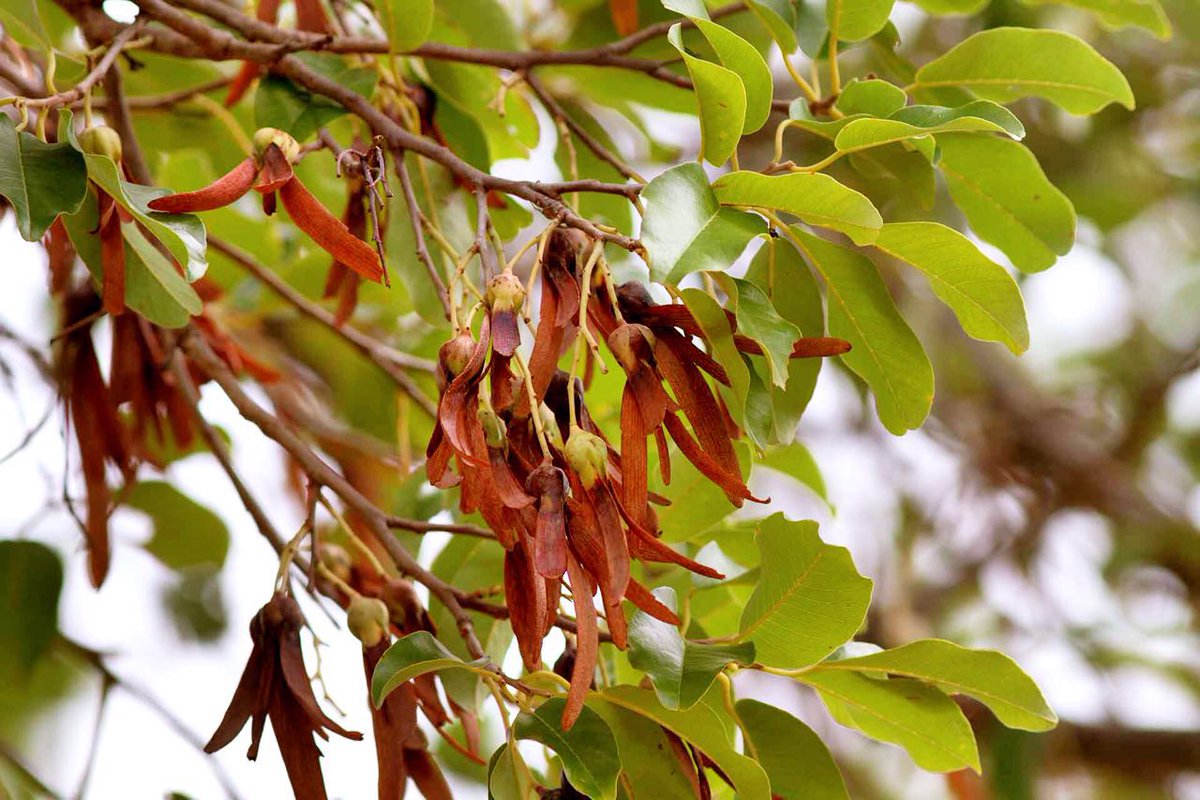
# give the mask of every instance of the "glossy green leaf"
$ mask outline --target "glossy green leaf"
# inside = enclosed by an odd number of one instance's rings
[[[896,436],[920,426],[930,411],[934,390],[933,370],[924,349],[900,314],[873,264],[863,255],[833,244],[798,229],[793,229],[792,234],[806,256],[825,279],[829,334],[850,341],[853,350],[841,357],[845,364],[863,379],[874,393],[880,422]]]
[[[1002,250],[1020,270],[1034,273],[1050,267],[1059,255],[1065,255],[1073,245],[1076,219],[1070,200],[1049,181],[1032,153],[1020,143],[996,137],[984,137],[965,134],[950,134],[939,137],[941,156],[938,164],[951,195],[978,236]]]
[[[908,97],[901,88],[887,81],[878,79],[855,79],[848,82],[838,97],[834,106],[845,115],[865,114],[875,117],[887,117],[905,107]]]
[[[25,678],[38,660],[46,653],[58,632],[58,608],[63,579],[63,567],[58,555],[46,546],[30,541],[10,540],[0,542],[0,647],[5,655],[0,661],[0,673],[6,680],[17,681]]]
[[[641,195],[645,210],[640,237],[650,263],[652,279],[660,282],[675,283],[691,272],[708,269],[723,270],[733,264],[753,237],[765,232],[765,224],[757,216],[721,206],[701,166],[694,163],[687,163],[666,170],[648,183]]]
[[[461,659],[427,631],[418,631],[399,639],[390,646],[378,663],[371,680],[371,696],[376,707],[381,707],[384,700],[394,689],[418,676],[435,671],[451,669],[463,669],[483,673],[484,658],[468,662]]]
[[[840,772],[828,749],[815,732],[800,720],[783,710],[753,699],[742,699],[735,704],[747,740],[743,750],[753,755],[766,772],[770,780],[772,794],[782,800],[848,800],[849,796]]]
[[[755,661],[755,648],[752,642],[725,645],[705,644],[685,640],[676,627],[638,611],[629,622],[630,664],[650,677],[659,700],[665,708],[675,710],[691,707],[703,697],[720,672],[732,663],[748,665]],[[672,610],[678,610],[675,591],[667,586],[653,590],[654,595]]]
[[[789,521],[779,512],[760,522],[756,538],[762,557],[762,575],[742,614],[739,639],[755,641],[758,661],[769,666],[791,669],[800,668],[820,661],[853,636],[864,621],[871,594],[872,582],[856,571],[848,549],[822,543],[815,521]]]
[[[769,780],[761,767],[754,761],[736,752],[731,745],[726,723],[706,703],[699,703],[686,710],[671,710],[664,707],[651,691],[629,686],[618,686],[606,690],[589,701],[589,705],[610,704],[643,716],[666,728],[704,753],[732,782],[739,800],[771,800]]]
[[[229,532],[223,520],[207,507],[201,505],[170,484],[162,481],[140,481],[126,496],[125,505],[149,515],[153,528],[153,535],[143,548],[170,569],[179,570],[201,565],[222,566],[229,548]]]
[[[604,719],[592,709],[584,706],[579,717],[569,731],[563,731],[560,724],[565,704],[564,698],[554,697],[545,701],[533,712],[523,711],[513,723],[513,733],[515,737],[539,742],[554,751],[562,761],[564,770],[572,785],[586,796],[598,800],[615,800],[617,792],[617,780],[621,767],[616,740]]]
[[[976,13],[989,4],[992,0],[912,0],[915,4],[928,13],[935,15],[966,15]]]
[[[681,26],[677,24],[668,32],[668,39],[679,52],[691,77],[697,101],[701,135],[701,151],[704,158],[712,164],[719,166],[728,161],[737,148],[746,119],[747,97],[745,86],[738,74],[727,68],[701,59],[688,52],[682,41]]]
[[[886,223],[873,246],[916,267],[926,275],[935,294],[953,310],[966,333],[976,339],[1000,342],[1018,355],[1028,348],[1029,336],[1023,301],[1017,284],[1004,268],[989,259],[968,239],[959,232],[935,222]]]
[[[973,731],[956,702],[941,691],[920,681],[903,678],[879,680],[848,671],[821,670],[805,673],[797,679],[815,688],[832,716],[838,723],[858,730],[872,738],[902,746],[920,768],[935,772],[949,772],[967,768],[980,771],[979,757]]]
[[[531,773],[523,763],[519,752],[505,743],[496,750],[489,760],[487,774],[488,800],[536,800],[540,796],[537,787],[531,779]]]
[[[47,144],[28,132],[18,132],[10,118],[0,114],[0,194],[7,198],[15,213],[19,233],[26,241],[37,242],[58,215],[75,213],[84,201],[87,190],[87,168],[82,154],[68,143]],[[61,124],[71,125],[71,116],[64,113]]]
[[[376,11],[393,53],[398,53],[412,50],[424,43],[432,30],[434,18],[434,0],[377,0]]]
[[[824,336],[824,308],[814,276],[795,248],[779,237],[770,237],[761,247],[747,270],[746,279],[764,291],[781,317],[798,328],[802,336]],[[765,437],[767,445],[786,444],[794,438],[797,425],[812,396],[824,359],[789,359],[787,363],[787,387],[781,390],[768,380],[762,381],[764,392],[769,394],[772,411],[771,428]]]
[[[771,113],[771,105],[774,89],[773,77],[761,54],[752,44],[721,25],[707,20],[697,19],[695,24],[713,49],[722,65],[734,73],[741,79],[745,93],[746,105],[742,134],[750,134],[762,128]]]
[[[704,0],[661,0],[663,6],[666,10],[675,12],[693,19],[709,19],[709,14],[704,2]]]
[[[1092,114],[1114,101],[1132,110],[1135,102],[1130,86],[1119,70],[1085,42],[1072,35],[1054,30],[1003,27],[980,31],[917,70],[913,88],[920,89],[954,86],[966,88],[982,98],[1004,103],[1028,96],[1044,98],[1075,114]]]
[[[747,5],[763,24],[786,56],[796,51],[798,45],[795,28],[797,20],[794,0],[747,0]]]
[[[342,105],[322,95],[315,94],[282,76],[268,74],[260,81],[255,97],[255,127],[274,127],[288,132],[301,142],[307,139],[321,127],[349,112]],[[375,86],[376,74],[373,70],[354,66],[348,61],[338,56],[308,53],[298,55],[310,69],[364,96],[369,98]]]
[[[839,231],[846,234],[857,244],[868,244],[873,240],[882,224],[882,217],[867,198],[826,175],[818,173],[795,173],[777,176],[767,176],[757,172],[739,171],[724,175],[712,185],[718,199],[722,205],[749,208],[767,208],[795,215],[806,223]]]
[[[692,540],[736,510],[720,488],[696,469],[687,459],[676,456],[672,462],[672,479],[669,486],[656,485],[656,491],[671,500],[671,505],[659,508],[657,513],[664,541],[673,543]],[[749,445],[735,441],[734,448],[743,475],[747,474],[750,464]],[[684,296],[690,291],[699,290],[684,290]]]
[[[1024,127],[1016,117],[1005,108],[989,101],[978,101],[958,108],[948,108],[929,106],[912,106],[901,110],[888,119],[866,118],[852,120],[839,131],[833,141],[839,151],[852,152],[945,132],[1001,132],[1017,138],[1024,137]]]
[[[625,790],[621,796],[633,800],[661,800],[665,798],[690,797],[694,791],[690,780],[678,759],[671,756],[671,743],[665,730],[654,720],[612,703],[604,702],[593,702],[589,706],[606,721],[617,743],[621,764],[620,786]]]
[[[1171,23],[1159,0],[1022,0],[1029,5],[1061,4],[1073,6],[1092,12],[1105,26],[1115,29],[1127,27],[1139,27],[1149,31],[1164,40],[1171,38],[1172,30]]]
[[[825,16],[831,37],[846,42],[855,42],[864,40],[876,34],[887,23],[895,0],[828,0],[825,4]]]
[[[1008,727],[1032,731],[1051,730],[1057,723],[1057,717],[1047,704],[1036,684],[1011,658],[996,650],[972,650],[947,641],[927,639],[873,654],[820,665],[819,670],[852,670],[868,675],[897,675],[930,683],[948,693],[969,695],[990,708],[1000,721]]]
[[[730,278],[729,282],[736,288],[736,316],[738,331],[761,345],[770,368],[771,380],[777,387],[786,388],[791,354],[795,341],[801,337],[800,329],[781,317],[764,291],[750,281]]]

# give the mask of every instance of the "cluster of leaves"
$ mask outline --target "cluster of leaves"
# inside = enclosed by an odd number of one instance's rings
[[[405,774],[384,753],[426,752],[416,732],[416,707],[439,729],[461,719],[470,754],[479,758],[478,718],[489,695],[502,706],[506,737],[483,776],[493,797],[532,797],[559,777],[586,796],[846,796],[842,779],[824,743],[786,710],[734,696],[729,675],[747,668],[813,688],[836,722],[905,749],[919,767],[940,773],[981,767],[973,733],[954,695],[974,697],[1010,728],[1048,730],[1056,721],[1034,684],[1006,656],[927,639],[889,650],[852,641],[863,625],[872,592],[845,549],[822,543],[815,523],[773,517],[731,522],[754,469],[779,470],[820,492],[821,476],[795,433],[826,355],[834,356],[872,392],[881,424],[897,436],[922,425],[934,399],[934,368],[883,279],[900,263],[915,268],[969,336],[1022,353],[1030,339],[1017,280],[975,244],[988,241],[1024,273],[1048,269],[1074,242],[1075,211],[1021,141],[1026,130],[1006,104],[1035,97],[1078,116],[1134,101],[1123,74],[1081,39],[1059,31],[1004,27],[980,30],[918,69],[899,53],[890,0],[828,0],[824,15],[791,0],[759,0],[713,12],[701,1],[560,3],[567,34],[546,53],[596,52],[592,59],[538,59],[501,4],[382,0],[361,30],[309,0],[296,0],[297,32],[277,28],[279,3],[263,0],[256,21],[197,2],[183,5],[252,38],[316,52],[341,39],[349,56],[305,51],[272,68],[247,60],[221,103],[177,89],[226,83],[212,63],[167,61],[172,39],[193,30],[151,2],[142,11],[156,23],[100,43],[116,50],[149,31],[125,89],[168,116],[138,114],[121,138],[150,155],[151,175],[131,175],[130,155],[89,145],[97,54],[80,58],[63,44],[76,24],[91,36],[107,22],[71,6],[32,2],[2,11],[6,34],[32,52],[58,53],[79,92],[13,98],[21,122],[0,117],[0,187],[26,240],[45,239],[63,322],[64,395],[83,455],[91,577],[98,586],[108,566],[109,466],[129,488],[117,501],[155,515],[207,519],[165,483],[137,482],[139,468],[164,469],[193,445],[186,383],[220,377],[204,358],[177,361],[176,339],[198,333],[226,367],[271,388],[279,415],[305,425],[283,398],[314,378],[286,367],[288,356],[307,362],[331,393],[334,414],[373,441],[429,442],[429,480],[446,491],[431,497],[377,448],[314,426],[305,435],[336,458],[356,494],[394,514],[481,518],[499,542],[459,537],[439,553],[425,579],[394,553],[384,566],[367,523],[351,517],[308,555],[321,575],[311,584],[349,610],[370,674],[382,785],[403,792]],[[253,657],[242,686],[267,685],[253,714],[279,725],[300,707],[309,721],[279,739],[297,793],[324,792],[311,739],[328,721],[295,679],[299,623],[254,623],[256,650],[289,652],[291,677],[264,678]],[[379,409],[395,387],[377,365],[345,369],[344,346],[362,327],[420,360],[437,354],[439,407],[433,422]],[[714,181],[699,163],[678,163],[643,183],[619,156],[607,119],[644,144],[647,163],[676,160],[646,123],[645,107],[696,115],[702,159],[724,170]],[[248,288],[236,266],[264,260],[304,293],[340,295],[337,317],[309,327]],[[563,190],[482,180],[500,159],[528,156],[540,137],[536,102],[556,121]],[[467,613],[438,595],[429,608],[388,601],[399,571],[462,600],[502,584],[506,602]],[[98,305],[126,329],[106,386],[91,339]],[[343,224],[327,212],[346,193],[325,153],[341,140],[360,143]],[[738,148],[782,111],[770,162],[743,170]],[[1165,32],[1150,0],[1101,9],[1104,19]],[[656,345],[672,335],[695,350],[697,363],[672,380]],[[196,565],[172,545],[180,529],[161,524],[148,547],[173,569]],[[544,672],[540,640],[557,624],[573,631],[566,658]],[[406,191],[381,197],[382,182],[372,135],[387,145]],[[938,177],[975,238],[935,220]],[[517,741],[540,741],[559,757],[541,776],[524,763]],[[780,53],[801,97],[781,102],[768,61]],[[497,674],[515,632],[527,667],[520,679]],[[875,70],[842,84],[841,67],[868,52]],[[145,183],[188,189],[246,158],[210,188],[172,196]],[[334,262],[272,214],[277,189],[291,218]],[[922,2],[929,13],[965,13],[978,3]],[[421,759],[422,789],[438,794],[437,766]],[[264,195],[264,213],[235,201],[253,185]],[[571,452],[578,431],[598,442],[598,455]],[[392,292],[356,280],[381,279],[387,266],[400,278]],[[605,374],[597,332],[623,370]],[[565,257],[556,242],[569,227],[582,243]],[[811,82],[793,68],[797,49],[814,62]],[[529,364],[519,354],[522,324],[535,335]],[[50,111],[84,100],[86,129],[68,112]],[[598,588],[607,615],[601,631],[589,597]],[[534,209],[550,217],[550,226],[528,237]],[[514,274],[525,255],[536,254],[528,283]],[[366,208],[385,263],[366,243]],[[651,34],[603,51],[644,23]],[[281,576],[294,560],[300,535],[282,552]],[[588,541],[589,521],[606,529],[603,542]],[[210,247],[208,230],[242,249]],[[291,602],[279,593],[259,616]],[[92,278],[73,280],[76,256]],[[14,576],[29,554],[12,550]],[[626,625],[623,598],[639,608]],[[559,600],[565,573],[573,602]],[[542,314],[528,313],[539,288]]]

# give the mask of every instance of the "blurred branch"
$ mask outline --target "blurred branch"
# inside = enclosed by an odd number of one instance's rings
[[[36,791],[52,800],[62,800],[62,795],[48,787],[42,780],[37,777],[23,761],[21,756],[14,748],[0,739],[0,761],[7,764],[28,784]]]

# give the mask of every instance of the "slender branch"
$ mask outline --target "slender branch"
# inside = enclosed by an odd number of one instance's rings
[[[197,94],[204,95],[227,86],[232,80],[227,77],[219,77],[192,87],[156,95],[141,95],[124,98],[126,107],[131,110],[147,111],[168,109],[174,106],[189,102]],[[109,97],[93,99],[93,108],[107,111],[112,101]],[[82,107],[83,100],[77,100],[71,103],[72,108]]]
[[[111,69],[104,75],[104,88],[107,101],[105,115],[112,128],[117,131],[122,141],[122,162],[135,182],[147,185],[153,184],[152,174],[136,136],[131,114],[125,99],[122,76],[118,69]]]
[[[404,159],[404,151],[398,151],[393,154],[394,170],[399,179],[414,237],[416,255],[424,266],[441,302],[447,319],[451,316],[450,298],[445,284],[429,252],[425,238],[420,209],[413,188],[411,178]]]
[[[96,66],[80,82],[70,89],[47,96],[24,99],[27,107],[43,107],[47,109],[70,103],[83,98],[101,78],[107,74],[124,48],[141,31],[142,23],[134,23],[119,32],[112,38],[107,50]]]
[[[494,539],[495,535],[487,528],[464,523],[439,523],[412,519],[391,515],[386,515],[385,520],[387,527],[395,529],[401,529],[416,533],[441,532],[471,536],[482,538]]]
[[[431,361],[400,352],[347,324],[336,325],[334,315],[293,288],[275,274],[244,251],[221,239],[209,236],[208,245],[229,258],[247,271],[305,316],[323,324],[374,362],[431,417],[436,417],[436,406],[404,370],[407,369],[433,373],[435,366]]]
[[[609,164],[625,177],[643,185],[646,180],[606,147],[567,113],[561,105],[532,74],[527,74],[525,80],[530,88],[550,113],[565,124],[575,136],[599,158]]]

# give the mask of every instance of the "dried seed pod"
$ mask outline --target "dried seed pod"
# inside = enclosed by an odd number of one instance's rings
[[[333,216],[304,186],[299,180],[294,178],[284,183],[278,192],[283,204],[294,223],[327,252],[362,276],[377,283],[382,281],[383,267],[374,248],[351,234],[342,221]]]
[[[151,200],[148,205],[151,210],[167,213],[181,213],[207,211],[226,206],[234,202],[247,193],[253,185],[259,170],[254,158],[248,157],[223,176],[207,186],[196,191],[173,194]]]
[[[520,342],[518,323],[518,316],[524,302],[525,290],[521,281],[511,273],[506,272],[495,276],[488,283],[485,302],[491,312],[493,349],[498,353],[505,356],[512,356]]]

